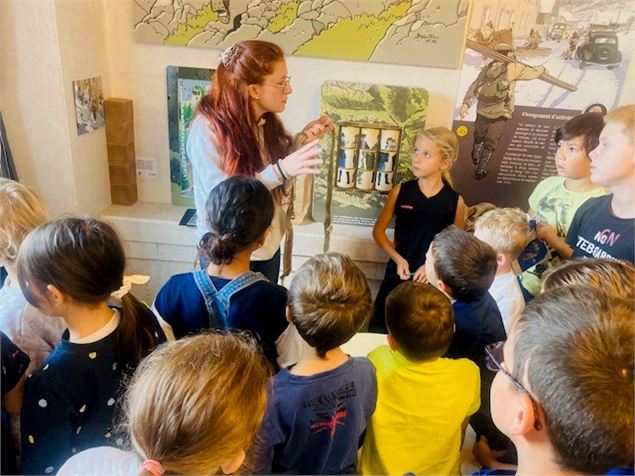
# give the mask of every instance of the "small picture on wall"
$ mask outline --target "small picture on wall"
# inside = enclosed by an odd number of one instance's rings
[[[104,126],[104,101],[101,77],[96,77],[73,81],[73,87],[76,117],[77,129],[78,135],[81,135],[92,132]]]

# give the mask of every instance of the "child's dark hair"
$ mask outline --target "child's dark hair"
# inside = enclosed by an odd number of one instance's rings
[[[442,356],[448,349],[452,341],[454,332],[454,325],[453,308],[448,298],[440,291],[428,284],[409,281],[401,284],[391,291],[386,300],[386,321],[387,327],[397,344],[401,353],[411,361],[421,361]]]
[[[92,218],[75,218],[71,217],[45,223],[29,233],[20,248],[17,264],[19,284],[26,298],[36,308],[44,301],[47,285],[54,285],[60,292],[81,304],[96,305],[109,299],[110,294],[122,287],[125,264],[125,253],[121,242],[114,228],[108,224]],[[133,369],[158,343],[162,334],[151,311],[128,292],[122,299],[121,317],[117,337],[117,357],[121,369]]]
[[[370,316],[372,305],[371,293],[364,274],[353,262],[350,258],[338,253],[331,252],[325,254],[317,255],[305,262],[295,274],[289,289],[288,299],[292,320],[300,335],[308,344],[316,349],[318,356],[323,358],[327,352],[347,342],[363,326]]]
[[[434,268],[438,278],[448,287],[452,297],[460,301],[471,302],[483,296],[489,289],[494,279],[497,268],[496,253],[489,245],[476,238],[471,234],[451,225],[436,235],[431,245],[431,251],[434,261]]]
[[[259,240],[271,224],[274,212],[274,203],[271,194],[264,184],[255,178],[242,176],[230,177],[221,183],[211,191],[206,203],[206,221],[211,230],[202,237],[199,248],[208,256],[212,263],[217,265],[230,263],[235,254],[247,248]]]
[[[513,376],[525,376],[528,386],[543,410],[556,462],[563,468],[586,474],[605,474],[612,467],[633,465],[634,333],[633,302],[615,297],[589,286],[566,286],[549,291],[538,296],[529,303],[512,328],[513,348]]]
[[[594,112],[581,114],[574,117],[557,129],[554,137],[554,141],[556,145],[563,140],[570,140],[574,138],[582,136],[584,139],[584,151],[587,155],[598,146],[600,134],[604,126],[604,114]]]

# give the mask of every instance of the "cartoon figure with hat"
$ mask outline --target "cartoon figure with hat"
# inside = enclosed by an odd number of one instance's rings
[[[511,119],[514,109],[514,92],[516,81],[537,79],[546,71],[544,66],[530,66],[516,61],[510,32],[508,38],[496,44],[494,51],[498,53],[498,57],[482,68],[478,76],[468,89],[464,97],[459,114],[462,119],[466,116],[472,104],[476,101],[476,119],[474,125],[474,141],[471,155],[474,168],[474,180],[482,180],[487,174],[486,165],[497,147],[506,127],[507,120]]]

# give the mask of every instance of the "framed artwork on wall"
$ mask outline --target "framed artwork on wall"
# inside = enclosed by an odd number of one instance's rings
[[[313,192],[312,217],[315,221],[366,226],[372,226],[393,185],[412,177],[409,165],[417,132],[425,126],[429,96],[427,89],[421,88],[337,81],[327,81],[322,86],[320,112],[329,116],[335,124],[335,133],[326,135],[321,143],[323,165],[320,174],[315,176]]]
[[[470,0],[279,0],[273,1],[251,0],[218,0],[196,1],[166,0],[130,0],[133,12],[132,25],[136,41],[150,43],[223,49],[243,40],[257,39],[277,43],[288,55],[446,68],[457,68],[460,63],[470,4]]]
[[[211,80],[214,70],[205,68],[196,68],[173,66],[167,66],[167,87],[170,170],[171,192],[172,204],[183,206],[193,206],[193,187],[191,166],[186,151],[187,136],[190,123],[195,114],[200,100],[209,90],[211,86]]]

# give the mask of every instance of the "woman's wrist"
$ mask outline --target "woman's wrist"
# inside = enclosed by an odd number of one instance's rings
[[[277,169],[283,181],[288,180],[291,178],[287,171],[285,170],[283,165],[282,163],[282,159],[280,159],[274,164]]]

